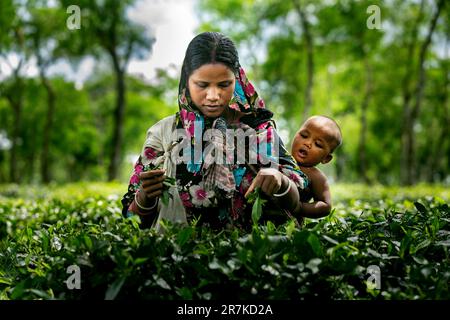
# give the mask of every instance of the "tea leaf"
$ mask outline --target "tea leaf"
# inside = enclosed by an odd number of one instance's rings
[[[105,295],[105,300],[114,300],[120,291],[124,283],[125,283],[126,277],[121,277],[117,279],[108,287],[108,288]]]

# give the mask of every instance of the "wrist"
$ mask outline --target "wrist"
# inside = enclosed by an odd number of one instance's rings
[[[282,175],[282,184],[280,190],[285,190],[290,187],[290,179],[283,174]]]
[[[141,211],[147,212],[152,211],[157,207],[158,201],[158,197],[153,198],[150,202],[147,197],[143,191],[142,193],[140,189],[135,193],[135,203],[140,212]]]
[[[291,188],[291,183],[289,179],[283,175],[282,182],[282,184],[278,192],[273,194],[274,197],[280,197],[284,196],[288,194]]]
[[[153,205],[154,203],[158,201],[159,197],[157,196],[156,196],[152,198],[148,197],[146,193],[143,189],[140,189],[137,191],[138,195],[138,199],[139,203],[147,207]]]

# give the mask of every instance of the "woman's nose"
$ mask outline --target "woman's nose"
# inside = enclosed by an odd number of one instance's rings
[[[208,89],[206,99],[210,101],[215,101],[219,100],[219,90],[216,88],[212,87]]]

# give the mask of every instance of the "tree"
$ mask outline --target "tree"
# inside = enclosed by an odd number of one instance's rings
[[[414,126],[416,123],[422,103],[425,84],[425,61],[427,52],[440,14],[444,6],[444,0],[439,0],[434,13],[429,23],[426,36],[420,47],[419,56],[417,66],[417,79],[413,90],[411,91],[408,85],[410,81],[409,79],[413,77],[413,69],[409,68],[405,75],[403,114],[403,121],[402,142],[403,168],[402,183],[409,185],[414,183],[416,179],[415,150],[415,145]],[[414,27],[408,52],[408,56],[412,57],[416,43],[419,21]],[[418,21],[422,20],[424,1],[421,1],[420,10],[418,16]]]
[[[51,158],[50,145],[53,129],[54,118],[56,103],[56,95],[47,74],[48,68],[60,58],[59,53],[64,49],[60,47],[60,33],[65,31],[61,26],[61,21],[64,21],[64,16],[59,8],[44,8],[45,2],[37,1],[28,1],[27,6],[30,17],[26,23],[26,38],[31,51],[36,57],[40,80],[47,93],[47,109],[43,134],[43,141],[41,153],[41,178],[43,183],[49,183],[51,180],[51,163],[53,162]]]
[[[68,41],[80,44],[76,49],[77,53],[81,55],[89,53],[94,54],[100,59],[105,54],[109,57],[115,75],[116,91],[115,107],[113,113],[113,132],[110,144],[110,150],[108,174],[108,181],[117,178],[118,169],[122,155],[124,117],[126,108],[126,89],[125,76],[127,67],[131,58],[142,58],[150,52],[155,39],[149,36],[143,27],[130,21],[127,15],[127,8],[134,4],[133,0],[119,1],[115,0],[95,1],[81,0],[74,2],[82,9],[83,15],[81,19],[81,29],[74,31]],[[61,0],[63,8],[74,4],[73,0]],[[75,36],[79,38],[74,40]]]
[[[314,49],[313,38],[310,30],[311,28],[310,24],[305,13],[305,11],[301,4],[300,0],[292,0],[294,7],[298,14],[300,18],[302,26],[303,36],[305,46],[306,50],[307,62],[307,83],[305,92],[303,114],[303,119],[306,119],[309,115],[313,103],[312,100],[312,95],[314,79]]]
[[[2,9],[0,13],[0,31],[0,42],[0,56],[5,64],[7,64],[11,72],[11,76],[0,84],[0,91],[7,100],[13,112],[13,126],[10,132],[11,141],[12,143],[10,157],[10,175],[9,180],[12,182],[19,182],[20,178],[18,171],[18,148],[21,143],[20,135],[22,124],[22,118],[24,83],[23,74],[29,55],[25,47],[25,41],[23,31],[23,20],[17,15],[19,4],[14,1],[5,1],[2,5]],[[12,56],[16,57],[17,62],[13,62]]]

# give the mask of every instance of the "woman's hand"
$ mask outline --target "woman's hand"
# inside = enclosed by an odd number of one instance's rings
[[[166,177],[164,174],[165,170],[149,170],[151,171],[142,172],[138,175],[142,183],[141,186],[141,190],[139,193],[142,201],[146,203],[153,203],[157,197],[161,195],[163,191],[163,182]],[[146,206],[144,203],[141,205]]]
[[[245,195],[246,199],[255,188],[260,187],[263,192],[269,196],[273,196],[274,193],[279,193],[279,191],[283,191],[287,189],[289,185],[289,180],[279,171],[275,169],[271,168],[264,168],[260,170],[247,191]]]

